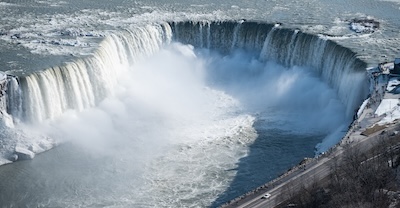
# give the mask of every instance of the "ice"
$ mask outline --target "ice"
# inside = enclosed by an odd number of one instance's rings
[[[7,77],[7,75],[3,72],[0,71],[0,81],[2,81],[6,79]]]
[[[377,22],[373,20],[354,20],[354,22],[351,22],[350,25],[351,30],[355,31],[357,33],[372,33],[376,31],[379,27],[379,22]]]
[[[35,157],[35,153],[23,147],[17,146],[15,149],[15,151],[18,156],[18,160],[30,160],[34,158]]]
[[[123,30],[133,25],[145,22],[176,21],[206,21],[219,20],[217,21],[244,19],[274,22],[283,22],[284,27],[294,28],[309,27],[308,31],[325,34],[327,38],[336,40],[344,46],[359,52],[357,57],[364,57],[372,63],[380,58],[368,59],[369,54],[383,54],[382,51],[390,57],[400,51],[390,49],[393,45],[389,42],[398,43],[398,18],[391,18],[397,14],[389,15],[394,11],[383,8],[380,11],[386,11],[384,17],[378,17],[384,24],[383,30],[375,33],[371,38],[365,34],[357,34],[350,31],[347,22],[338,22],[339,25],[332,25],[331,21],[339,16],[350,19],[354,18],[354,11],[361,10],[368,14],[374,15],[376,8],[375,1],[368,2],[368,6],[357,7],[366,2],[359,0],[353,1],[344,5],[338,4],[332,7],[323,7],[321,2],[305,0],[306,4],[299,4],[299,1],[256,1],[252,3],[236,1],[234,5],[227,3],[216,4],[208,1],[200,2],[205,5],[195,5],[189,8],[190,1],[173,2],[161,1],[135,1],[134,6],[127,8],[121,6],[108,9],[93,9],[88,1],[80,1],[85,7],[78,5],[70,5],[69,1],[44,0],[42,1],[32,1],[32,4],[40,2],[40,7],[33,5],[31,10],[17,4],[29,4],[29,1],[15,1],[16,9],[4,10],[1,16],[0,40],[13,46],[24,47],[31,52],[39,54],[64,55],[76,55],[85,54],[96,46],[97,41],[107,35],[108,31]],[[22,131],[19,126],[13,128],[10,124],[4,123],[0,127],[1,145],[1,152],[0,163],[9,163],[8,159],[15,160],[13,152],[17,146],[30,154],[40,152],[50,148],[54,145],[53,141],[43,136]],[[210,132],[212,136],[219,135],[223,129],[225,123],[212,123],[216,126],[205,126],[202,130]],[[241,123],[226,119],[224,121],[231,124],[227,130],[240,131]],[[368,31],[368,26],[353,24],[353,29],[357,31]],[[54,7],[48,12],[41,12],[45,5],[60,6],[60,13]],[[200,159],[205,156],[203,150],[210,150],[209,146],[205,145],[198,149]],[[12,4],[1,2],[0,9],[11,8]],[[386,118],[392,118],[399,110],[393,109]],[[220,142],[223,148],[232,148],[232,144]],[[213,184],[199,182],[199,184],[209,184],[207,191],[212,191]],[[192,174],[182,174],[190,182]],[[73,12],[63,13],[70,8],[79,8]],[[101,7],[102,3],[93,1],[97,8]],[[192,129],[196,136],[203,132]],[[321,151],[329,141],[328,137],[326,142],[321,145]],[[114,116],[122,116],[124,112],[116,112]],[[103,103],[102,107],[114,105],[109,103]],[[69,129],[64,129],[71,134],[80,132],[74,132]],[[219,145],[213,153],[221,151]],[[194,171],[183,164],[186,169],[190,172]],[[384,110],[392,110],[390,105]],[[190,165],[196,165],[192,161],[188,161]],[[248,123],[252,123],[252,119],[248,118]],[[124,122],[115,122],[123,126]],[[197,189],[188,186],[191,191]],[[229,162],[223,161],[222,166]],[[195,144],[199,139],[193,139]],[[180,157],[185,160],[190,157]],[[157,172],[153,172],[163,174],[165,171]],[[176,197],[170,197],[167,199],[176,199]],[[161,175],[168,179],[168,175]],[[345,9],[338,9],[345,6]],[[222,175],[228,171],[223,171]],[[157,199],[159,194],[155,194]]]
[[[13,118],[8,114],[4,112],[3,111],[2,113],[0,109],[1,116],[0,117],[0,126],[8,127],[9,128],[13,128],[14,126]]]
[[[7,113],[0,114],[0,118],[3,122],[0,123],[0,138],[2,138],[0,141],[0,165],[10,163],[18,159],[31,159],[37,154],[48,150],[54,147],[57,143],[52,139],[37,132],[37,128],[36,130],[35,127],[24,127],[24,125],[14,126],[13,122],[11,118]],[[5,119],[9,124],[5,123]]]
[[[368,98],[365,100],[364,101],[357,112],[357,117],[359,118],[361,115],[363,111],[368,103],[370,99],[371,98]]]

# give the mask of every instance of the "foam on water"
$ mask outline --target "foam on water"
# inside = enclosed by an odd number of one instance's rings
[[[279,129],[300,134],[312,134],[317,135],[321,134],[327,136],[322,143],[317,146],[317,152],[324,152],[340,140],[344,133],[351,119],[346,115],[345,106],[336,93],[337,92],[324,82],[314,71],[304,67],[296,67],[286,68],[274,62],[270,61],[266,63],[261,62],[249,54],[242,51],[237,51],[231,55],[223,57],[214,54],[212,55],[207,54],[208,66],[208,75],[211,83],[219,89],[222,89],[237,98],[251,114],[256,115],[261,120],[266,120],[263,126],[258,128],[269,129]]]
[[[229,188],[229,184],[235,179],[239,160],[249,154],[249,146],[257,139],[257,130],[274,129],[299,135],[310,135],[317,137],[330,134],[339,128],[338,123],[345,121],[344,109],[334,91],[309,70],[297,67],[288,69],[273,62],[261,62],[251,54],[238,51],[226,57],[208,50],[195,51],[193,46],[173,43],[162,46],[159,51],[151,51],[148,58],[143,57],[132,62],[130,67],[119,67],[111,93],[97,103],[82,108],[66,109],[51,119],[45,119],[40,123],[29,124],[30,130],[38,135],[47,135],[59,141],[69,142],[82,148],[85,153],[70,153],[82,158],[77,164],[85,164],[92,160],[92,164],[74,174],[64,183],[71,184],[71,189],[60,190],[52,186],[43,186],[46,205],[69,206],[109,204],[127,206],[208,206],[214,202],[219,195]],[[29,204],[44,203],[40,195],[35,195],[22,202]],[[92,192],[91,196],[84,199],[69,193],[75,191],[80,192],[86,190]],[[40,181],[49,176],[31,174],[26,180]],[[79,175],[91,174],[99,166],[103,166],[96,176],[90,179]],[[96,188],[105,186],[115,187],[112,192],[106,194]],[[61,172],[45,180],[65,180]],[[102,181],[102,179],[111,177],[120,179]],[[56,158],[62,163],[69,158]],[[126,183],[129,190],[120,184]]]
[[[104,182],[101,186],[118,186],[117,190],[107,197],[100,190],[84,203],[78,198],[73,205],[90,204],[104,198],[104,203],[114,203],[124,197],[124,203],[137,205],[143,203],[173,204],[177,206],[197,205],[206,206],[220,200],[228,200],[239,193],[243,193],[276,175],[297,160],[291,146],[284,142],[289,138],[301,140],[303,152],[300,157],[312,156],[317,142],[317,153],[325,151],[339,140],[351,118],[352,112],[367,92],[363,87],[366,82],[363,69],[364,63],[356,58],[353,52],[330,41],[316,36],[283,28],[278,25],[243,21],[222,22],[180,22],[133,25],[124,30],[116,32],[109,31],[92,54],[18,78],[10,77],[7,109],[17,125],[16,129],[34,134],[38,138],[50,138],[58,142],[72,143],[85,151],[90,156],[80,153],[83,159],[82,164],[94,160],[90,167],[96,170],[96,164],[103,166],[102,160],[111,161],[105,168],[116,172],[116,176],[109,172],[99,173],[99,177],[134,178],[129,184],[140,189],[124,190],[119,181]],[[271,156],[279,154],[295,158],[282,161],[278,168],[255,173],[257,182],[247,185],[242,183],[255,176],[245,169],[261,162],[275,164]],[[71,198],[67,192],[48,189],[53,204],[69,205],[63,198]],[[289,153],[276,152],[275,146],[259,145],[279,137],[278,146],[287,145]],[[78,173],[71,178],[96,190],[92,180],[81,180]],[[68,28],[64,33],[74,36],[78,31]],[[216,199],[222,193],[227,193],[226,198]],[[253,151],[253,144],[264,151]],[[118,172],[128,167],[130,173]],[[186,44],[172,42],[173,38]],[[163,197],[153,198],[153,193]],[[118,197],[121,191],[127,194]],[[23,144],[28,140],[16,141]],[[58,175],[50,179],[57,180]],[[64,157],[59,160],[70,160]]]
[[[254,117],[245,113],[237,100],[224,92],[207,87],[205,80],[206,69],[202,59],[197,58],[192,47],[174,43],[154,54],[151,58],[139,61],[119,76],[116,93],[100,102],[97,107],[92,107],[81,110],[70,110],[52,120],[47,120],[39,124],[33,124],[36,130],[60,141],[73,143],[83,148],[88,155],[82,161],[91,160],[95,163],[100,159],[112,162],[104,167],[116,171],[113,177],[128,177],[127,175],[135,173],[134,179],[124,178],[129,186],[142,187],[125,190],[121,193],[119,181],[110,180],[110,186],[119,186],[111,193],[104,193],[95,191],[95,195],[86,199],[78,198],[69,195],[69,191],[55,190],[44,187],[49,197],[49,205],[68,206],[103,204],[110,203],[137,206],[143,203],[160,206],[169,206],[174,205],[184,207],[194,204],[205,206],[211,204],[215,197],[225,189],[234,176],[234,172],[226,175],[226,170],[235,168],[236,161],[246,154],[247,147],[256,137],[253,127]],[[71,177],[84,187],[93,188],[88,182],[96,184],[97,176],[90,180],[77,177],[73,173]],[[108,176],[108,171],[98,172],[99,178]],[[23,202],[28,204],[43,203],[39,200]],[[124,170],[127,166],[131,169],[128,173]],[[78,184],[72,183],[73,189]],[[84,175],[86,170],[80,170]],[[74,204],[69,200],[74,199]],[[104,182],[100,182],[100,188]],[[77,188],[78,193],[82,190]]]
[[[399,49],[392,46],[399,42],[397,5],[374,0],[366,7],[364,1],[301,1],[296,0],[240,2],[222,2],[218,4],[205,0],[200,6],[196,0],[163,2],[157,1],[125,1],[116,6],[114,1],[45,1],[21,0],[10,3],[0,2],[1,18],[0,47],[12,48],[1,66],[1,70],[24,75],[20,80],[11,77],[8,87],[9,102],[7,108],[12,117],[4,116],[3,121],[14,121],[16,127],[10,130],[5,122],[0,124],[0,155],[9,155],[18,143],[39,152],[49,149],[56,143],[53,139],[72,143],[83,150],[75,152],[66,145],[37,160],[15,164],[19,173],[0,181],[1,192],[0,201],[17,207],[21,205],[73,207],[80,206],[173,206],[177,207],[208,206],[223,192],[229,195],[222,202],[250,189],[247,180],[262,183],[270,179],[309,153],[300,155],[285,166],[281,159],[278,170],[264,166],[273,160],[276,149],[289,147],[288,143],[301,146],[310,139],[311,152],[316,143],[323,141],[317,148],[321,152],[336,142],[340,137],[352,113],[367,92],[363,91],[361,70],[354,74],[351,64],[356,56],[371,64],[389,60],[399,53]],[[362,17],[374,18],[383,24],[374,34],[356,34],[349,29],[349,20]],[[251,57],[236,51],[233,55],[210,54],[208,50],[197,52],[190,45],[169,44],[172,36],[170,28],[175,29],[173,36],[196,46],[222,50],[229,53],[239,48],[254,52]],[[37,57],[46,58],[52,67],[45,69],[31,63]],[[277,132],[275,150],[262,142],[274,139],[264,132]],[[185,21],[193,30],[178,30],[172,22]],[[270,21],[272,24],[243,24],[239,19]],[[59,56],[72,61],[56,66],[51,61]],[[247,157],[256,154],[262,158],[260,164],[251,166],[245,163],[258,163]],[[315,50],[304,50],[304,43],[311,39]],[[281,38],[278,42],[266,39],[267,33]],[[276,22],[281,22],[285,28],[269,29]],[[247,167],[261,170],[253,177]],[[299,137],[300,143],[285,139]],[[301,32],[309,32],[317,35],[312,37]],[[57,154],[65,147],[66,155]],[[287,148],[291,151],[309,148]],[[338,65],[347,70],[334,70]],[[318,56],[324,48],[326,52],[324,56]],[[355,53],[340,46],[351,47]],[[271,58],[285,66],[271,62]],[[63,190],[58,189],[59,184],[63,184]],[[333,39],[341,44],[327,41]],[[42,188],[42,193],[37,192],[38,187]],[[265,63],[253,57],[260,57]]]

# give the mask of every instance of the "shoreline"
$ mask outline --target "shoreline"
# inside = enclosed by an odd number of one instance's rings
[[[0,166],[23,160],[29,160],[33,159],[36,155],[52,149],[59,145],[56,141],[46,136],[42,135],[36,135],[32,137],[33,132],[24,132],[15,127],[13,119],[7,112],[3,111],[7,109],[6,99],[5,95],[6,95],[8,89],[7,80],[13,76],[0,71],[0,137],[4,137],[0,141]]]
[[[219,207],[223,208],[234,207],[248,207],[245,205],[253,200],[261,198],[265,200],[270,198],[265,198],[264,194],[270,194],[270,192],[277,187],[280,187],[303,175],[305,171],[329,160],[338,156],[342,151],[350,146],[360,145],[363,142],[376,136],[394,129],[398,126],[396,120],[389,123],[378,124],[388,115],[375,116],[375,113],[384,99],[393,98],[400,99],[400,95],[391,93],[387,89],[389,84],[390,78],[389,74],[380,68],[381,63],[377,68],[367,69],[371,84],[371,94],[364,102],[356,112],[353,122],[351,123],[347,132],[337,144],[333,146],[327,151],[320,154],[313,158],[305,158],[297,165],[289,169],[284,173],[278,177],[242,195],[223,204]],[[396,131],[391,132],[396,134]]]
[[[249,192],[232,200],[228,203],[222,205],[222,207],[228,207],[239,202],[239,201],[244,200],[248,197],[263,192],[281,185],[290,180],[289,176],[295,173],[306,169],[306,167],[319,162],[334,155],[347,145],[354,143],[358,143],[370,135],[384,131],[391,127],[393,125],[384,125],[384,128],[373,129],[375,125],[385,117],[383,116],[376,117],[375,112],[379,107],[384,97],[391,98],[396,96],[386,91],[388,85],[389,77],[384,78],[382,79],[378,77],[384,74],[377,76],[373,75],[375,68],[366,72],[370,75],[370,82],[375,84],[370,97],[366,99],[365,104],[361,105],[356,117],[351,124],[347,132],[340,142],[333,146],[327,151],[313,158],[306,158],[299,163],[298,165],[291,168],[280,176],[265,184],[258,187],[252,191]],[[12,163],[16,161],[28,159],[33,159],[35,155],[49,150],[59,145],[47,137],[40,140],[25,140],[30,142],[29,144],[20,141],[16,141],[11,145],[15,145],[14,152],[10,154],[10,158],[14,158],[14,160],[7,159],[7,154],[4,158],[0,158],[0,166]],[[0,77],[4,77],[0,82],[8,77],[3,75],[0,71]],[[0,90],[4,91],[4,85]],[[23,135],[19,135],[20,138],[25,136]],[[0,101],[4,97],[0,96]],[[369,131],[367,135],[362,135]],[[380,79],[380,82],[375,80]],[[398,95],[396,99],[400,98]],[[43,143],[46,139],[47,142]]]

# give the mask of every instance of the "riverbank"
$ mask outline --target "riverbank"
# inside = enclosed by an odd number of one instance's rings
[[[397,115],[400,114],[400,107],[394,102],[400,100],[400,95],[395,93],[392,88],[396,85],[398,80],[397,76],[390,75],[393,64],[380,65],[379,67],[367,69],[367,73],[370,78],[371,90],[371,94],[364,102],[356,113],[353,123],[349,126],[349,130],[339,143],[333,147],[328,151],[321,154],[314,158],[306,158],[297,165],[286,172],[277,178],[221,206],[222,207],[273,207],[284,201],[289,196],[281,196],[284,192],[287,184],[301,186],[305,186],[307,179],[314,177],[313,180],[321,180],[326,178],[330,172],[330,168],[328,164],[340,157],[344,150],[350,146],[365,149],[369,149],[373,147],[374,141],[381,133],[391,131],[391,134],[397,134]],[[268,198],[262,197],[268,192]],[[296,188],[292,187],[292,191]]]
[[[0,166],[11,163],[20,160],[34,159],[35,155],[51,149],[57,145],[54,140],[46,136],[35,133],[35,131],[30,131],[30,129],[26,129],[23,131],[14,126],[14,121],[12,117],[7,113],[6,93],[8,93],[8,81],[8,77],[6,73],[0,72],[0,139]]]

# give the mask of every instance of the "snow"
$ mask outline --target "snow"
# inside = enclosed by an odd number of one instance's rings
[[[350,22],[350,29],[357,33],[372,33],[376,31],[379,27],[380,23],[377,21],[373,19],[365,18],[362,19],[355,19]]]
[[[380,73],[376,70],[377,68],[369,70],[371,74],[378,74],[380,75],[374,78],[375,82],[374,88],[370,91],[375,93],[371,95],[371,98],[369,102],[366,106],[367,111],[365,113],[361,113],[361,115],[367,115],[374,116],[369,118],[369,122],[362,122],[363,124],[368,126],[377,124],[382,125],[389,124],[394,122],[398,119],[400,119],[400,94],[398,93],[400,88],[400,77],[391,77],[387,75],[385,69],[390,69],[394,67],[393,62],[386,63],[379,64],[379,68]],[[365,100],[360,109],[364,108]],[[378,105],[376,108],[376,102]],[[366,118],[362,116],[363,119]],[[360,112],[359,110],[358,116]]]
[[[2,138],[0,141],[0,165],[2,165],[10,163],[20,159],[29,159],[33,158],[37,154],[46,151],[56,146],[57,144],[54,140],[46,136],[41,135],[37,133],[33,130],[23,130],[19,127],[14,127],[14,125],[8,125],[3,122],[0,122],[0,138]],[[0,120],[8,120],[10,116],[3,112],[0,116]],[[12,118],[11,121],[12,124]]]
[[[390,71],[394,69],[394,64],[393,62],[390,62],[386,63],[380,64],[380,68],[383,74],[390,74]]]
[[[7,113],[3,112],[2,113],[0,109],[1,116],[0,117],[0,126],[3,126],[9,128],[14,128],[14,125],[12,117]]]
[[[364,101],[360,107],[357,113],[357,114],[358,119],[361,115],[363,111],[368,103],[370,99],[371,98],[368,98],[365,100]]]
[[[383,99],[382,101],[375,112],[375,114],[379,116],[389,113],[394,110],[395,110],[396,107],[398,107],[399,101],[398,99]]]
[[[0,71],[0,81],[5,80],[7,76],[6,75],[5,73]]]
[[[15,149],[16,154],[18,155],[18,159],[23,160],[29,160],[34,158],[35,157],[35,153],[25,148],[19,146],[18,145]]]
[[[400,112],[399,103],[399,99],[383,99],[382,101],[375,112],[376,115],[381,116],[385,116],[377,123],[380,125],[391,123],[398,119],[400,119]]]
[[[395,89],[399,84],[400,86],[400,80],[399,82],[398,78],[394,77],[390,79],[387,86],[386,90],[389,92],[390,92]]]
[[[371,25],[364,25],[360,23],[352,23],[351,26],[350,26],[352,30],[358,33],[364,33],[362,32],[368,33],[372,32],[375,30],[371,29]]]

